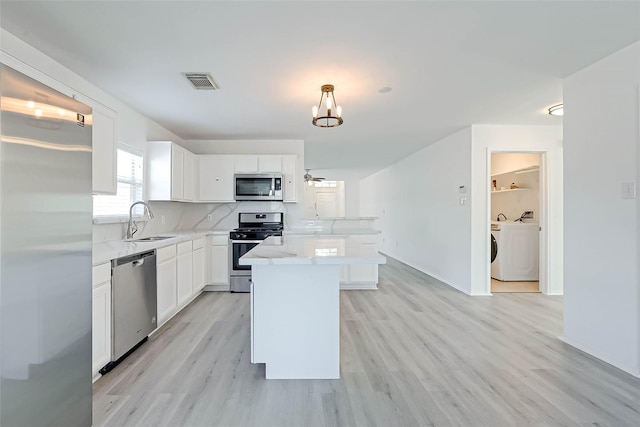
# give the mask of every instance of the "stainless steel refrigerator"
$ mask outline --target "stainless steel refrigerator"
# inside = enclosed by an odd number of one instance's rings
[[[90,426],[92,421],[91,341],[92,315],[92,291],[91,274],[92,258],[91,139],[91,108],[28,77],[0,63],[0,226],[0,423],[1,427],[24,426]]]

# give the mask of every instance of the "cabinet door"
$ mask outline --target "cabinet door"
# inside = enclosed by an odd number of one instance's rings
[[[190,152],[185,150],[183,154],[184,154],[183,165],[183,199],[187,201],[191,201],[195,200],[195,182],[194,173],[196,172],[195,163],[195,155]]]
[[[211,253],[212,279],[212,283],[229,283],[229,250],[227,245],[215,245],[211,247]]]
[[[283,201],[288,202],[297,202],[296,187],[296,156],[292,155],[282,156],[282,170],[284,182],[283,195]]]
[[[177,308],[176,258],[172,257],[162,262],[159,262],[157,266],[157,302],[158,326],[164,323],[176,312]]]
[[[282,172],[282,156],[278,155],[259,155],[258,158],[258,172]]]
[[[203,288],[205,284],[205,251],[203,247],[193,250],[193,294],[200,292]]]
[[[234,156],[226,155],[202,155],[199,160],[199,201],[225,202],[234,202]]]
[[[179,243],[177,247],[178,252],[177,259],[177,297],[178,307],[182,306],[190,299],[193,294],[193,264],[192,241]]]
[[[258,166],[258,155],[235,155],[234,158],[234,169],[235,173],[242,173],[249,172],[251,173],[259,171]]]
[[[111,283],[108,281],[101,284],[93,289],[92,308],[92,376],[96,376],[99,370],[109,362],[111,357]]]
[[[184,200],[184,189],[183,191],[184,183],[184,150],[180,147],[172,143],[171,154],[171,200]]]
[[[92,138],[93,142],[92,153],[92,184],[93,194],[104,194],[115,195],[117,190],[116,177],[116,150],[117,146],[116,117],[116,113],[107,113],[94,108],[92,115]]]

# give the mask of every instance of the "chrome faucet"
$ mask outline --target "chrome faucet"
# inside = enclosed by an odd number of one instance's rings
[[[138,201],[133,203],[130,207],[129,212],[129,217],[127,230],[126,235],[126,239],[131,239],[138,230],[137,226],[132,219],[132,212],[135,205],[142,204],[144,207],[149,219],[153,219],[154,217],[150,207],[146,202],[142,201]]]

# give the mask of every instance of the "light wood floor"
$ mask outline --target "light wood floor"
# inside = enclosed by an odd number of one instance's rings
[[[491,278],[491,292],[494,293],[516,293],[520,292],[527,293],[539,293],[539,281],[521,281],[517,282],[511,281],[501,281]]]
[[[264,380],[264,366],[250,364],[249,327],[249,294],[205,293],[155,334],[125,362],[94,384],[94,425],[101,426],[459,426],[640,426],[640,381],[561,342],[561,297],[550,297],[539,294],[498,294],[491,297],[469,297],[390,258],[387,265],[381,266],[379,291],[341,291],[341,380]]]

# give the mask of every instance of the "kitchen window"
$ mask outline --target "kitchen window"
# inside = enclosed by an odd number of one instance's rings
[[[94,222],[98,223],[121,222],[128,218],[129,213],[129,209],[132,203],[143,199],[143,152],[136,148],[123,144],[119,144],[117,151],[117,191],[116,195],[97,195],[93,196],[93,212]],[[134,209],[133,213],[134,217],[143,216],[143,205],[137,205]]]

